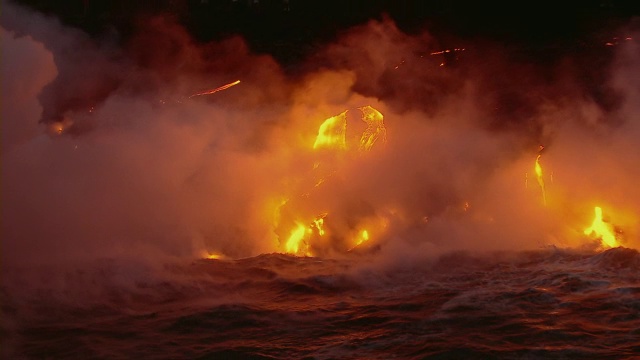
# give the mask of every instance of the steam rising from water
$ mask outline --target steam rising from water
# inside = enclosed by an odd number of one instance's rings
[[[638,40],[626,41],[616,48],[615,60],[602,69],[573,68],[570,58],[550,69],[508,57],[497,45],[480,40],[465,49],[466,61],[456,67],[443,67],[429,53],[443,49],[429,34],[414,36],[401,33],[389,19],[353,29],[309,59],[295,75],[288,74],[269,56],[251,54],[242,39],[232,38],[219,43],[196,44],[181,27],[167,18],[147,19],[123,50],[110,39],[97,42],[78,31],[9,3],[4,5],[2,16],[2,212],[3,263],[9,264],[120,256],[153,260],[171,256],[198,257],[206,250],[238,257],[283,250],[274,228],[274,210],[283,197],[297,199],[290,210],[314,216],[327,209],[334,232],[345,236],[360,223],[386,217],[388,225],[373,236],[381,254],[391,258],[421,257],[456,249],[481,250],[534,248],[547,245],[576,246],[589,242],[581,232],[590,223],[594,205],[602,206],[606,216],[623,234],[622,246],[637,247],[640,209],[640,142],[640,77]],[[323,119],[370,104],[384,114],[389,143],[366,154],[313,152],[312,144]],[[546,146],[540,163],[553,180],[547,180],[548,207],[543,205],[532,173],[539,143]],[[331,165],[332,176],[320,188],[313,188],[312,166],[317,162]],[[583,74],[606,79],[596,87],[612,101],[604,101],[580,83]],[[348,247],[336,240],[316,246],[316,255],[334,255]],[[242,83],[210,96],[188,99],[189,95],[238,80]],[[298,198],[311,190],[305,201]]]

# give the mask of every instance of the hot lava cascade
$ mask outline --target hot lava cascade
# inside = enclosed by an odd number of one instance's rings
[[[371,106],[363,106],[352,111],[348,110],[324,120],[319,126],[316,138],[313,143],[313,151],[320,153],[321,162],[316,159],[306,175],[305,183],[314,185],[300,191],[305,191],[286,199],[277,207],[274,228],[283,249],[286,253],[309,256],[325,250],[328,244],[330,249],[342,251],[351,250],[369,239],[369,230],[363,226],[373,226],[373,223],[364,216],[353,216],[348,220],[349,224],[346,232],[340,231],[331,223],[334,211],[330,203],[324,202],[313,193],[319,188],[337,186],[333,179],[341,176],[340,172],[341,162],[357,161],[358,157],[375,156],[371,151],[375,145],[383,148],[386,141],[386,130],[382,113]],[[296,219],[297,216],[314,213],[318,215],[307,215],[305,220]],[[360,116],[350,115],[356,111]],[[383,230],[378,226],[375,230]],[[288,233],[289,228],[293,229]]]

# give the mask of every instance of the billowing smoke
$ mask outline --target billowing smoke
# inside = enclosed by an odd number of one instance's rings
[[[591,221],[595,204],[603,207],[607,220],[616,225],[623,246],[638,246],[640,157],[638,43],[630,29],[615,49],[615,60],[597,69],[578,68],[579,60],[568,58],[552,65],[529,62],[483,39],[446,48],[430,35],[406,35],[389,20],[374,21],[351,30],[307,60],[292,76],[267,55],[252,55],[243,39],[235,37],[216,43],[198,44],[170,16],[141,19],[136,34],[121,47],[116,35],[97,40],[46,17],[8,3],[2,13],[2,216],[3,260],[6,264],[83,258],[127,256],[149,259],[170,256],[201,256],[206,250],[234,257],[281,251],[297,220],[307,225],[322,213],[331,236],[309,245],[314,255],[343,254],[355,246],[354,239],[365,228],[370,230],[370,249],[402,257],[458,249],[524,249],[549,245],[572,246],[591,241],[581,232]],[[360,152],[349,142],[361,133],[358,108],[370,105],[384,114],[388,142],[379,142],[369,152]],[[312,148],[320,123],[347,110],[347,150],[318,152]],[[544,171],[546,206],[533,167],[538,154]],[[208,96],[189,96],[237,80],[242,83]],[[584,79],[604,79],[596,84],[585,84]]]

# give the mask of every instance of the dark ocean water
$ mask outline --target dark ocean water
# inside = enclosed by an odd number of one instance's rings
[[[423,261],[377,262],[366,256],[336,260],[272,254],[237,260],[202,260],[172,263],[157,267],[115,259],[58,269],[6,269],[2,292],[2,355],[8,359],[454,359],[640,359],[640,256],[636,250],[618,248],[599,253],[552,249],[508,254],[475,255],[454,253]]]

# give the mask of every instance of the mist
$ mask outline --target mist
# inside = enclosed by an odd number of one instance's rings
[[[429,256],[455,250],[479,251],[532,249],[549,246],[581,246],[600,242],[581,233],[592,222],[594,206],[602,206],[607,221],[615,226],[622,246],[638,248],[640,129],[638,118],[640,99],[640,48],[632,25],[620,31],[631,39],[605,50],[615,52],[605,68],[574,68],[578,60],[570,58],[550,66],[513,58],[499,44],[483,39],[460,45],[461,64],[431,54],[445,49],[433,35],[406,35],[389,19],[373,21],[345,32],[335,43],[326,45],[291,73],[268,55],[252,53],[243,39],[236,37],[205,44],[198,43],[170,16],[141,19],[136,34],[122,46],[113,37],[93,38],[50,17],[5,2],[1,17],[2,67],[2,262],[7,265],[123,257],[154,261],[171,258],[198,258],[214,252],[233,258],[284,251],[286,239],[298,220],[307,224],[324,212],[328,236],[309,244],[312,256],[339,256],[354,248],[353,238],[366,227],[372,238],[360,248],[394,258]],[[348,141],[360,137],[358,107],[371,106],[383,114],[388,140],[363,153]],[[347,150],[315,151],[313,145],[322,121],[347,110]],[[546,206],[533,169],[538,154],[544,171]],[[603,97],[583,86],[584,76],[603,80],[598,89],[610,95]],[[211,95],[190,96],[237,80],[237,85]]]

